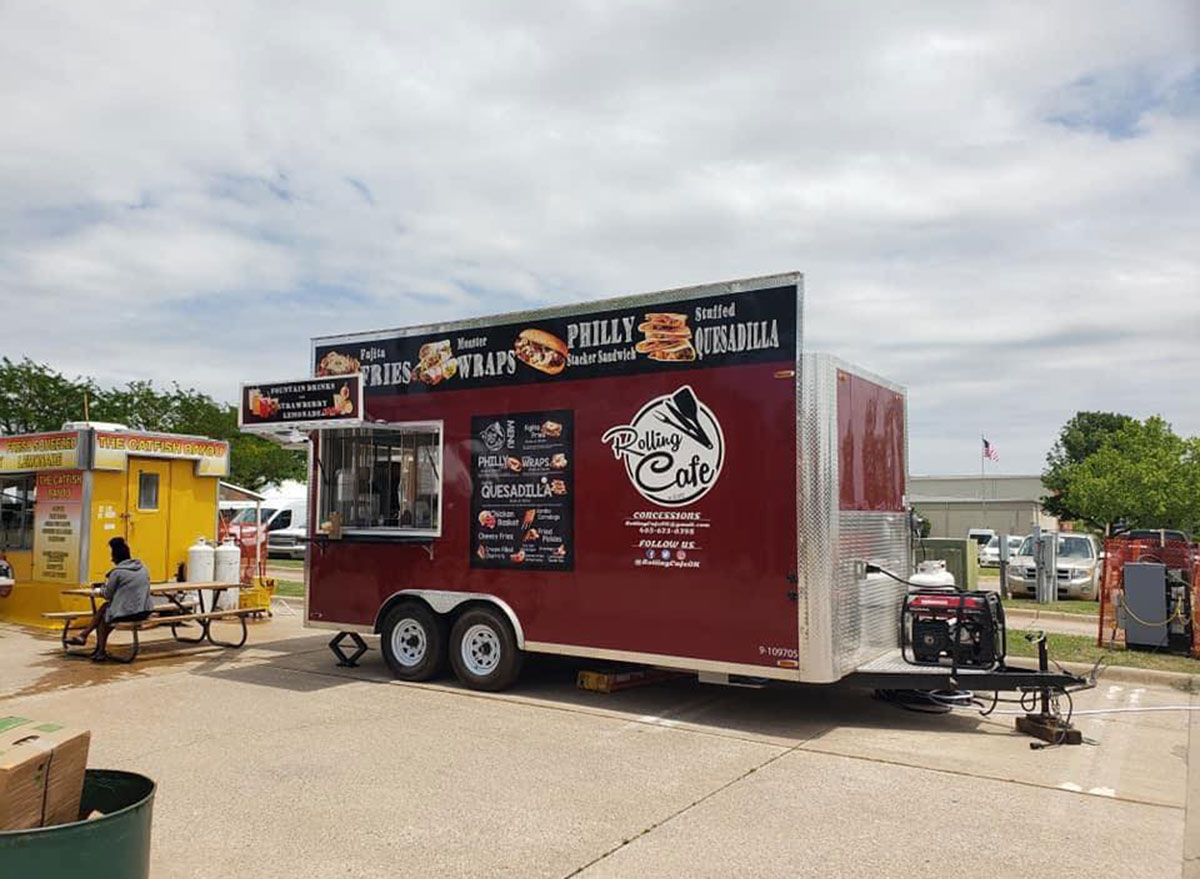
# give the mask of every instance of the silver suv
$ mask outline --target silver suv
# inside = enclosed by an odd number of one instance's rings
[[[1096,540],[1088,534],[1060,533],[1057,539],[1057,599],[1069,598],[1097,599],[1099,579],[1099,552]],[[1024,539],[1015,557],[1010,560],[1008,571],[1008,587],[1013,596],[1036,596],[1036,573],[1033,538],[1029,536]]]

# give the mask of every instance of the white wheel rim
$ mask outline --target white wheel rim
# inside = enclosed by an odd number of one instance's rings
[[[425,629],[418,621],[412,618],[403,618],[393,629],[391,635],[391,651],[401,666],[410,667],[415,666],[421,663],[425,657],[428,647],[428,642]]]
[[[464,665],[473,675],[484,677],[492,673],[498,666],[501,656],[501,643],[496,631],[487,625],[478,624],[471,627],[464,633],[461,643],[461,654]]]

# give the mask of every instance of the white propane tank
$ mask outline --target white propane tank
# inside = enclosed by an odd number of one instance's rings
[[[238,582],[240,578],[241,551],[236,541],[232,538],[228,538],[214,550],[214,580],[218,582]]]
[[[187,582],[211,582],[214,578],[215,554],[214,548],[202,535],[188,550],[188,558],[186,576]]]
[[[214,580],[223,583],[236,583],[240,581],[241,553],[239,545],[233,538],[228,538],[214,550]],[[237,609],[239,602],[240,590],[235,588],[223,591],[220,595],[218,603],[219,609]]]
[[[215,558],[214,549],[202,535],[188,550],[188,559],[186,571],[186,581],[190,583],[201,582],[209,582],[213,580]],[[197,604],[196,610],[211,609],[202,604],[202,597],[199,590],[195,590],[188,593],[187,598]]]
[[[921,588],[954,588],[956,584],[953,574],[946,569],[946,564],[944,560],[930,560],[919,563],[917,573],[908,578],[910,583]]]

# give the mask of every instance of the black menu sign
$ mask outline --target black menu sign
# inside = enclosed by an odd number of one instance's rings
[[[286,382],[248,384],[242,386],[238,426],[244,429],[286,427],[308,428],[321,427],[352,426],[361,423],[363,386],[361,377],[357,374],[325,378],[312,378]]]
[[[501,569],[568,570],[573,566],[573,509],[574,479],[573,413],[570,409],[473,417],[471,445],[473,485],[471,511],[471,567]]]

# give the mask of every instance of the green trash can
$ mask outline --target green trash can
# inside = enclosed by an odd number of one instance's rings
[[[28,879],[65,879],[78,876],[90,879],[148,879],[152,810],[156,785],[150,778],[130,772],[87,769],[85,775],[81,804],[81,821],[25,830],[0,832],[0,876]],[[99,811],[104,815],[87,820],[92,811]]]

